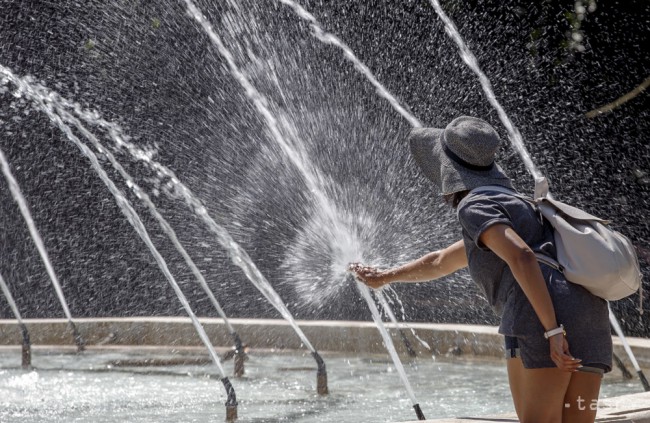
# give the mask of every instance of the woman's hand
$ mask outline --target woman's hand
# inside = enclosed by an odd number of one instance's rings
[[[368,286],[375,289],[381,288],[381,287],[390,283],[385,272],[373,267],[368,266],[364,266],[359,263],[353,263],[349,265],[348,270],[356,274],[358,280],[362,282]]]
[[[550,351],[550,356],[559,369],[570,372],[575,372],[581,365],[581,360],[573,358],[573,357],[569,351],[569,346],[565,336],[562,333],[549,337]]]

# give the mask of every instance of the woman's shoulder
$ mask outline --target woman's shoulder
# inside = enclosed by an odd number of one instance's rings
[[[487,186],[471,190],[460,202],[457,209],[459,213],[466,208],[494,206],[496,204],[503,205],[518,204],[522,203],[521,194],[514,190],[510,190],[502,187],[495,187]]]
[[[490,189],[491,187],[484,188],[470,191],[459,204],[457,210],[458,217],[463,226],[470,222],[480,222],[491,221],[495,219],[513,221],[515,217],[534,216],[535,214],[534,209],[531,204],[516,191],[512,190],[507,191],[498,189]]]

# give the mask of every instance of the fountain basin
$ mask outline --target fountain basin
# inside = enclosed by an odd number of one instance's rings
[[[77,319],[76,323],[88,342],[88,351],[77,356],[71,335],[64,319],[25,320],[34,345],[33,371],[19,370],[21,333],[15,321],[0,320],[0,399],[1,421],[41,421],[38,416],[48,415],[50,421],[190,421],[223,421],[225,396],[218,375],[187,318],[108,318],[104,319]],[[232,319],[232,323],[250,349],[245,378],[231,379],[238,396],[240,422],[290,421],[294,422],[403,421],[415,418],[412,408],[374,324],[369,322],[303,321],[298,323],[327,362],[331,394],[323,398],[316,394],[315,364],[308,351],[301,349],[300,341],[284,321],[268,319]],[[410,359],[393,325],[388,325],[424,412],[428,418],[450,418],[454,416],[495,414],[506,420],[512,408],[501,350],[501,338],[494,327],[486,326],[412,323],[414,331],[436,351],[432,354],[408,332],[404,332],[418,353],[417,359]],[[602,396],[620,402],[623,395],[643,391],[637,380],[624,381],[616,369],[606,376]],[[229,349],[230,338],[221,319],[200,319],[221,354]],[[650,367],[650,340],[630,338],[630,342],[642,367]],[[618,406],[608,410],[618,414],[650,401],[646,393],[622,408]],[[226,371],[232,372],[232,362],[225,362]]]

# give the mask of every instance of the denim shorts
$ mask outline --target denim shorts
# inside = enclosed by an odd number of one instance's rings
[[[555,363],[551,360],[548,342],[545,338],[542,338],[543,342],[530,342],[523,338],[519,338],[511,336],[505,336],[505,351],[506,359],[516,358],[517,357],[521,358],[525,368],[552,368],[556,367]],[[604,373],[608,372],[612,369],[604,363],[592,363],[587,360],[582,363],[582,367],[577,370],[579,371],[598,374],[602,377]]]

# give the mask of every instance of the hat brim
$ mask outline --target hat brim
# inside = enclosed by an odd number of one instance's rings
[[[441,147],[440,140],[444,131],[443,129],[433,128],[413,128],[408,135],[408,140],[412,156],[414,160],[425,176],[431,180],[437,187],[441,188],[441,167],[440,159]]]
[[[469,169],[453,161],[443,152],[441,158],[441,172],[442,178],[441,190],[443,194],[451,194],[462,191],[469,190],[482,186],[493,185],[497,185],[512,189],[514,190],[511,180],[504,172],[499,165],[495,163],[491,170],[485,171],[477,171]]]
[[[443,194],[451,194],[462,191],[469,190],[482,186],[491,185],[498,185],[513,189],[512,183],[510,179],[496,163],[489,171],[478,171],[469,169],[454,161],[444,153],[442,146],[442,139],[445,129],[433,128],[413,128],[409,134],[408,139],[411,152],[415,161],[425,176],[433,182]]]

